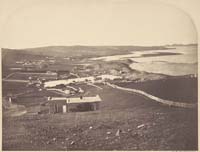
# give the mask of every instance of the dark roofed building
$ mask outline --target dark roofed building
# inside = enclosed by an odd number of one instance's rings
[[[99,108],[99,104],[101,101],[101,97],[100,99],[99,95],[95,95],[97,96],[89,97],[82,97],[84,96],[76,97],[48,97],[48,102],[45,102],[47,103],[41,105],[41,109],[40,113],[65,113],[73,111],[91,111],[98,110]]]

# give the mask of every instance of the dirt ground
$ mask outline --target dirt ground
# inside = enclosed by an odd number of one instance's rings
[[[197,134],[197,109],[191,109],[177,108],[161,105],[143,97],[118,90],[102,85],[103,89],[100,90],[92,88],[87,91],[93,91],[93,93],[98,93],[102,99],[101,107],[99,111],[85,112],[76,112],[64,114],[29,115],[25,115],[17,117],[11,117],[3,116],[3,150],[197,150]]]

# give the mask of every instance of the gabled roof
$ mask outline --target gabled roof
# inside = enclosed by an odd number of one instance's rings
[[[99,95],[95,95],[97,96],[89,97],[78,97],[80,98],[74,97],[75,98],[71,97],[73,98],[61,97],[53,97],[48,100],[51,101],[61,101],[65,100],[67,104],[68,103],[87,103],[98,102],[102,101]]]
[[[47,87],[55,87],[57,85],[64,84],[65,85],[75,82],[83,82],[87,80],[94,81],[94,77],[90,76],[91,77],[86,77],[76,78],[64,80],[60,80],[48,81],[44,83],[44,87],[46,88]]]

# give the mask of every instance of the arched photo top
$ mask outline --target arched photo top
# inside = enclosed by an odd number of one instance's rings
[[[19,6],[11,12],[10,12],[3,25],[2,32],[3,33],[2,46],[9,48],[22,48],[55,45],[144,45],[155,45],[178,44],[182,44],[197,43],[197,32],[193,22],[189,15],[182,10],[172,5],[167,4],[154,0],[123,0],[96,1],[98,0],[90,1],[73,0],[66,1],[62,0],[56,1],[48,1],[34,1],[24,2],[24,5]]]

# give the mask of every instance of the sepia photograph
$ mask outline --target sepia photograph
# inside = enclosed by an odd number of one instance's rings
[[[2,76],[1,80],[2,104],[2,151],[114,151],[150,151],[154,150],[159,151],[187,151],[198,151],[198,47],[197,30],[191,17],[182,9],[159,0],[83,0],[19,0],[13,1],[9,0],[3,3],[2,11],[11,10],[1,25],[1,70]]]

